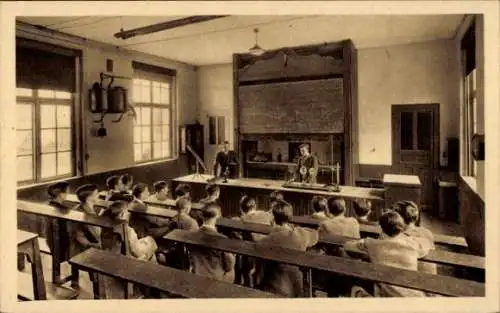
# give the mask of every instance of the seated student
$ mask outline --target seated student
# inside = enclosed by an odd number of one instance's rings
[[[123,192],[123,185],[122,181],[120,177],[115,175],[110,177],[106,180],[106,184],[108,189],[108,193],[106,199],[104,200],[111,201],[116,201],[120,200],[127,201],[129,202],[133,200],[133,197],[129,195],[125,195]]]
[[[271,233],[257,243],[260,245],[277,245],[286,248],[304,251],[313,246],[318,242],[318,231],[300,227],[290,224],[293,214],[293,209],[290,204],[282,200],[278,200],[273,203],[272,210],[274,217],[275,228]],[[256,281],[256,287],[262,290],[280,295],[286,297],[299,297],[303,296],[303,275],[300,269],[296,266],[267,261],[259,261],[257,266]]]
[[[192,267],[192,272],[199,275],[208,276],[220,280],[232,283],[234,282],[235,274],[234,276],[235,256],[232,254],[201,247],[194,247],[189,249],[191,257]],[[215,204],[209,204],[203,211],[203,223],[198,232],[204,235],[226,237],[218,232],[216,228],[216,222],[221,216],[221,209],[219,205]]]
[[[328,207],[332,218],[322,221],[319,227],[319,233],[332,234],[356,238],[360,238],[360,231],[359,224],[355,218],[351,217],[345,217],[346,205],[345,200],[341,198],[329,198],[328,201]]]
[[[169,199],[169,186],[168,182],[164,181],[158,181],[153,184],[153,186],[155,193],[151,195],[148,199],[148,201],[157,202],[164,202]]]
[[[176,207],[178,214],[171,219],[169,227],[170,231],[177,229],[193,231],[198,231],[199,227],[197,221],[190,216],[189,214],[191,210],[191,200],[187,198],[181,198],[176,201]],[[166,258],[164,262],[167,266],[179,269],[188,270],[190,267],[190,262],[188,253],[184,245],[181,245],[173,243],[169,243],[168,246],[164,247],[161,253]]]
[[[205,206],[209,204],[218,204],[218,200],[220,195],[220,189],[217,185],[213,184],[207,184],[206,188],[207,196],[199,201],[199,203],[206,205]],[[191,212],[191,216],[197,221],[200,226],[203,224],[202,210],[194,210],[192,211]]]
[[[419,217],[419,210],[417,206],[414,202],[410,201],[399,201],[393,204],[392,209],[401,215],[406,227],[404,233],[407,235],[412,237],[416,240],[422,245],[425,250],[435,250],[434,241],[434,237],[432,232],[426,228],[422,227],[416,226],[416,222],[418,221]],[[437,274],[437,268],[436,264],[432,263],[424,262],[419,262],[418,267],[419,271],[431,274]]]
[[[131,257],[151,262],[156,263],[155,253],[158,247],[155,241],[152,237],[144,237],[139,239],[133,228],[128,225],[129,213],[127,209],[128,203],[124,201],[115,201],[104,211],[103,216],[115,221],[127,221],[126,231],[128,241],[124,242],[124,235],[120,226],[115,229],[103,229],[101,236],[103,249],[119,254],[123,253],[128,245]],[[105,275],[101,275],[107,299],[124,299],[125,293],[124,294],[125,282]]]
[[[70,254],[72,255],[85,251],[88,247],[101,248],[101,231],[100,227],[87,225],[78,223],[74,223],[72,226],[72,234],[73,246],[75,252]],[[80,204],[75,207],[75,210],[88,214],[99,215],[95,204],[98,200],[98,189],[96,185],[90,184],[82,185],[76,190],[76,194],[80,202]]]
[[[281,192],[277,191],[273,191],[272,193],[271,191],[270,198],[269,207],[267,210],[267,211],[272,217],[272,206],[274,202],[279,201],[284,201],[284,196]]]
[[[323,221],[329,219],[328,212],[328,206],[326,198],[322,197],[323,196],[314,196],[311,203],[312,208],[314,212],[311,214],[311,218],[321,221]]]
[[[131,212],[130,219],[130,226],[136,231],[139,238],[150,236],[157,238],[161,237],[167,233],[168,231],[169,220],[167,219],[151,216],[136,212]],[[147,211],[147,206],[144,202],[149,196],[149,191],[147,185],[142,183],[137,183],[133,188],[132,193],[134,200],[130,204],[130,208],[134,210]]]
[[[371,201],[365,199],[361,199],[361,200],[354,201],[354,210],[356,214],[356,218],[359,224],[370,225],[378,225],[378,221],[376,219],[374,212],[371,211],[371,207],[372,205]]]
[[[415,240],[411,237],[404,234],[405,228],[405,224],[403,219],[396,211],[388,211],[381,216],[379,222],[383,233],[379,239],[367,238],[355,241],[349,241],[344,244],[345,249],[359,250],[366,253],[372,263],[417,271],[418,267],[418,259],[425,256],[429,251]],[[373,295],[377,297],[422,297],[426,294],[422,291],[391,285],[384,283],[375,283]],[[353,287],[353,296],[366,296],[367,292],[357,287]]]
[[[233,219],[245,222],[256,223],[260,224],[271,225],[273,220],[272,216],[267,211],[257,210],[255,198],[245,195],[240,199],[240,210],[241,214],[237,217],[233,217]],[[255,263],[255,259],[243,256],[238,256],[238,262],[241,267],[241,272],[244,285],[251,287],[254,285]],[[253,233],[249,234],[236,232],[231,235],[237,238],[250,241],[257,241],[265,237],[267,235]]]
[[[130,194],[132,193],[133,181],[133,177],[129,174],[125,174],[120,177],[122,188],[121,193],[124,194]]]
[[[58,235],[60,252],[61,259],[64,261],[69,259],[70,236],[69,223],[63,221],[59,219],[55,219],[53,220],[49,220],[46,227],[46,238],[47,244],[51,252],[54,253],[54,244],[55,240],[54,235]],[[48,187],[49,205],[55,208],[62,213],[68,212],[73,206],[65,203],[69,189],[69,184],[64,181],[52,184]],[[54,234],[54,223],[58,223],[58,227],[59,231],[58,234]]]
[[[182,197],[186,197],[190,198],[190,194],[191,188],[188,184],[179,184],[175,189],[174,193],[175,199],[176,200],[177,200]]]

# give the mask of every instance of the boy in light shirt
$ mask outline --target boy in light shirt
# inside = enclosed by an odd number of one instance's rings
[[[153,186],[155,193],[151,195],[148,199],[148,201],[155,202],[164,202],[169,199],[169,186],[167,182],[165,181],[158,181],[153,184]]]

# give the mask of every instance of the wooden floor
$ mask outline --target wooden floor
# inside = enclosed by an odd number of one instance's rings
[[[421,226],[425,227],[431,230],[433,233],[453,236],[457,236],[464,237],[465,233],[459,224],[451,221],[444,221],[437,218],[431,215],[426,212],[422,212],[421,221]]]

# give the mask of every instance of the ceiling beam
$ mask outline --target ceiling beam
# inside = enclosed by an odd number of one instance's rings
[[[125,31],[123,29],[119,32],[114,34],[114,37],[124,39],[124,40],[130,38],[141,35],[144,35],[170,29],[184,26],[208,21],[220,18],[226,17],[229,15],[209,15],[207,16],[191,16],[184,18],[169,21],[155,24]]]

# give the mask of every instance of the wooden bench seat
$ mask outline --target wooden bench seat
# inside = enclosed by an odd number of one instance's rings
[[[153,288],[171,295],[186,298],[271,298],[276,295],[249,288],[216,280],[209,277],[200,276],[187,272],[143,261],[101,250],[91,248],[72,258],[69,263],[80,270],[84,270],[104,274],[133,283]]]
[[[79,291],[69,288],[63,286],[59,286],[50,282],[45,282],[46,294],[47,300],[67,300],[76,299],[79,295]],[[18,286],[18,299],[25,301],[34,301],[33,284],[31,274],[27,273],[18,272],[18,278],[17,282]]]
[[[237,254],[298,266],[303,268],[319,270],[376,282],[380,282],[424,291],[446,296],[461,297],[470,297],[485,296],[485,284],[451,277],[435,275],[374,264],[346,258],[319,255],[285,248],[277,246],[261,245],[257,243],[237,240],[180,230],[174,230],[165,236],[165,239],[189,245],[194,245]]]

